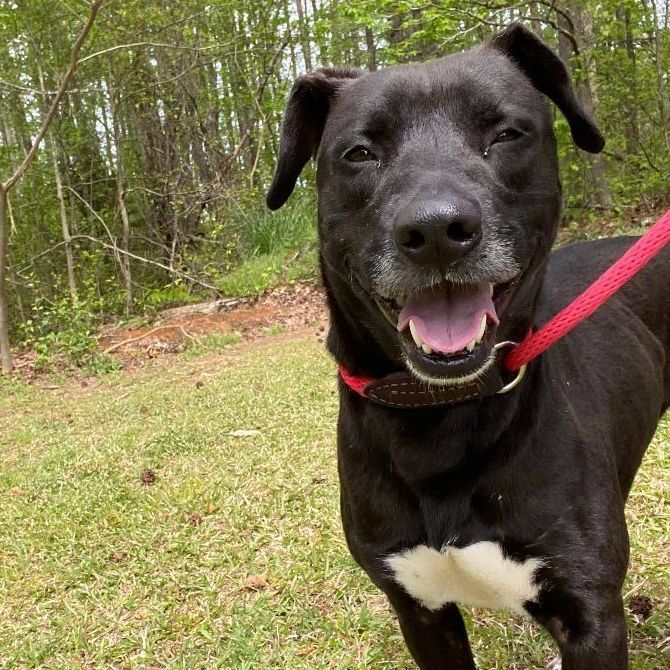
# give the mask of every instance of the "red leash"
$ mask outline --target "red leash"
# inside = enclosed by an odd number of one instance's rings
[[[504,358],[504,367],[510,371],[516,371],[540,355],[556,342],[596,311],[601,305],[653,259],[670,240],[670,210],[668,210],[627,252],[571,303],[553,317],[537,331],[531,334]]]

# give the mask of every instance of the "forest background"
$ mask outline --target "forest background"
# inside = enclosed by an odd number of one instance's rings
[[[55,351],[84,363],[96,344],[96,327],[105,320],[126,320],[170,306],[220,296],[254,294],[276,284],[315,277],[317,271],[313,169],[307,169],[296,193],[284,209],[272,214],[265,210],[263,196],[274,166],[282,112],[293,78],[322,65],[339,64],[372,70],[402,62],[433,58],[480,43],[513,20],[522,20],[553,47],[569,65],[581,102],[597,119],[608,141],[605,153],[593,157],[580,152],[571,145],[566,122],[555,114],[566,200],[563,224],[572,237],[590,235],[603,220],[621,230],[667,202],[670,190],[670,1],[650,0],[419,1],[374,0],[103,0],[96,20],[76,59],[78,67],[34,160],[12,190],[0,228],[0,308],[4,303],[12,348],[34,347],[45,360]],[[80,0],[0,0],[0,180],[8,179],[28,154],[71,61],[73,45],[88,19],[91,3]]]

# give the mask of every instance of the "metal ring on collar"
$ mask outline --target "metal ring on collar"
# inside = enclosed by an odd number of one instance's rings
[[[517,372],[515,377],[501,388],[496,394],[506,394],[518,386],[525,376],[527,366],[525,363]],[[513,348],[517,346],[517,343],[510,341],[504,341],[495,345],[493,349],[495,353],[505,348]]]

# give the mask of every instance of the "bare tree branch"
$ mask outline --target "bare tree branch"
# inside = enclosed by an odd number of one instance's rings
[[[26,156],[6,182],[0,182],[0,365],[4,374],[11,374],[13,367],[9,337],[9,311],[8,307],[5,281],[7,273],[8,233],[7,216],[9,208],[9,192],[23,176],[34,159],[45,136],[56,114],[59,105],[77,69],[80,50],[93,25],[96,18],[105,0],[93,0],[90,6],[89,15],[72,49],[69,67],[62,79],[61,84],[56,94],[37,134]]]
[[[55,95],[57,91],[44,91],[20,85],[0,79],[0,88],[4,87],[18,91],[43,96]],[[102,88],[92,87],[91,88],[81,89],[68,89],[67,94],[97,93],[102,91]]]
[[[540,0],[527,0],[513,5],[507,4],[492,6],[491,3],[474,1],[469,4],[485,9],[489,12],[488,17],[481,17],[467,9],[451,8],[449,11],[476,21],[476,23],[460,32],[456,33],[442,42],[444,44],[453,42],[465,36],[483,24],[497,29],[505,28],[508,22],[495,20],[498,15],[511,10],[520,10],[528,7],[535,1],[548,8],[547,15],[542,17],[525,15],[519,16],[520,20],[535,20],[550,26],[559,33],[565,36],[572,46],[575,54],[580,54],[580,46],[573,32],[562,27],[548,15],[552,12],[564,17],[568,25],[574,30],[574,24],[569,14],[555,6],[555,4]]]
[[[151,47],[172,49],[177,50],[194,52],[198,53],[206,50],[217,49],[232,46],[235,42],[231,42],[224,44],[217,44],[200,47],[177,45],[166,43],[145,41],[120,45],[116,45],[89,55],[79,60],[77,64],[82,64],[97,57],[125,49],[129,49],[143,47]]]
[[[52,122],[60,103],[79,64],[78,58],[82,46],[89,33],[98,14],[105,0],[92,0],[89,16],[72,49],[70,64],[63,78],[40,129],[27,155],[11,177],[2,184],[2,189],[7,193],[20,180],[34,158]]]
[[[112,251],[116,254],[122,254],[140,262],[157,267],[197,285],[212,291],[220,297],[221,293],[219,288],[213,285],[198,279],[188,274],[153,260],[149,259],[143,257],[124,250],[115,245],[106,243],[90,235],[78,234],[71,239],[86,239]]]
[[[138,336],[123,340],[110,346],[103,351],[103,355],[107,355],[122,347],[145,339],[156,333],[164,330],[175,329],[181,330],[182,334],[198,342],[198,338],[187,332],[181,325],[175,324],[167,324],[165,325],[157,326],[149,331]]]
[[[124,250],[119,247],[114,243],[107,243],[91,235],[83,234],[71,235],[71,240],[85,240],[90,241],[111,251],[116,255],[121,254],[140,262],[146,264],[162,269],[173,275],[188,281],[193,284],[197,285],[212,291],[218,296],[222,294],[219,288],[181,271],[170,267],[157,261],[140,256]],[[34,261],[64,246],[64,242],[60,242],[30,259],[30,263],[25,265],[15,272],[19,275],[29,269]]]
[[[284,50],[289,42],[289,36],[287,35],[275,52],[269,64],[263,79],[258,86],[256,94],[254,97],[257,101],[261,99],[265,89],[274,70],[275,66]],[[236,147],[228,158],[228,167],[230,168],[237,158],[241,150],[250,137],[256,117],[253,117],[247,124]]]

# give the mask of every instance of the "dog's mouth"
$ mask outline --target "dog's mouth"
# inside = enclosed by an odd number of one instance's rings
[[[406,365],[416,376],[430,383],[443,384],[464,383],[484,373],[494,362],[493,348],[495,344],[497,327],[510,299],[518,278],[498,285],[487,282],[464,284],[445,282],[399,299],[378,298],[377,302],[384,315],[397,329]]]

